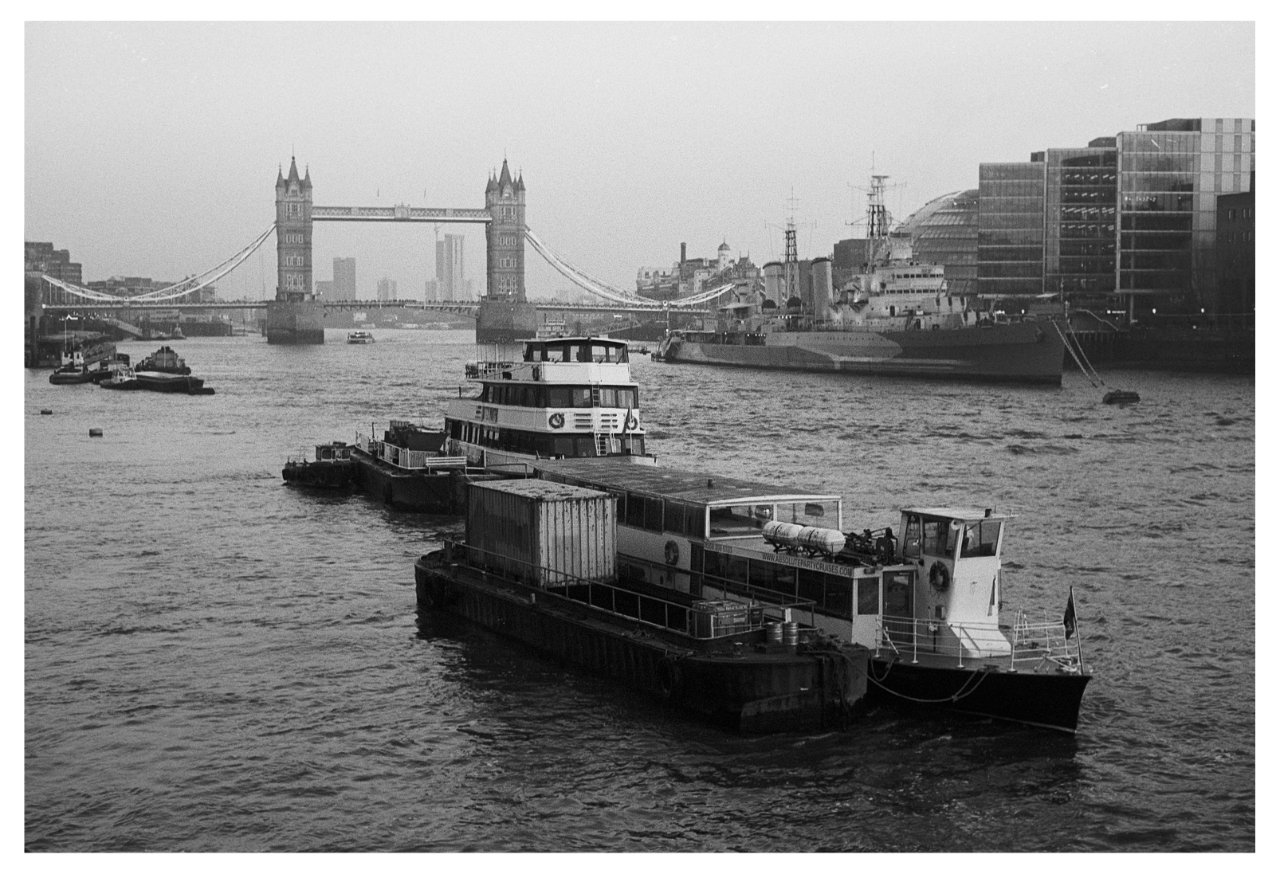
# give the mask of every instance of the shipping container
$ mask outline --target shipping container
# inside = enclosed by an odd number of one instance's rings
[[[581,580],[612,581],[616,573],[616,502],[612,496],[600,491],[534,479],[471,483],[466,520],[466,538],[473,563],[542,587]]]

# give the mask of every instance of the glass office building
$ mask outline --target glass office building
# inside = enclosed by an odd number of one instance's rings
[[[1041,154],[1029,162],[981,164],[979,168],[979,195],[977,253],[977,292],[983,298],[1025,298],[1044,293],[1045,254],[1045,200],[1046,188],[1045,165]]]
[[[1120,164],[1118,258],[1116,278],[1117,292],[1128,299],[1131,315],[1162,308],[1167,312],[1215,311],[1219,304],[1215,250],[1218,196],[1248,191],[1254,166],[1254,120],[1243,118],[1204,118],[1200,119],[1173,119],[1145,125],[1117,136]]]
[[[1117,150],[1113,140],[1092,142],[1088,148],[1047,150],[1046,157],[1045,292],[1057,292],[1072,302],[1106,306],[1107,297],[1115,288],[1116,246]]]

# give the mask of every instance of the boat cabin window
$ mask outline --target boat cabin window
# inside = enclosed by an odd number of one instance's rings
[[[757,534],[769,519],[760,515],[756,505],[735,505],[733,506],[712,507],[710,513],[710,534],[712,538],[728,536],[743,536]]]
[[[956,535],[955,530],[951,528],[949,520],[930,517],[925,517],[923,521],[923,536],[921,545],[923,553],[927,555],[944,556],[949,556],[953,554]]]
[[[627,349],[625,345],[606,344],[586,342],[566,343],[527,344],[523,356],[524,361],[562,362],[628,363]]]
[[[921,518],[917,515],[911,514],[907,516],[904,529],[902,550],[904,557],[918,557],[921,553]]]
[[[964,524],[964,531],[961,543],[960,557],[996,556],[1002,525],[1001,520],[986,519],[975,522],[968,522]]]

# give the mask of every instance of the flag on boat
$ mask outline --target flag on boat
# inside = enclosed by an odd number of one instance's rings
[[[1069,599],[1064,614],[1063,621],[1066,639],[1070,639],[1076,631],[1077,625],[1073,586],[1069,590]]]

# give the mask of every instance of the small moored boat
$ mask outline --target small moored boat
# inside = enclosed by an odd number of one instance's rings
[[[363,330],[356,330],[348,333],[347,340],[348,344],[365,344],[374,343],[375,339],[371,332]]]
[[[191,374],[191,369],[172,347],[165,345],[144,358],[133,368],[137,372],[156,372],[172,374],[187,375]]]
[[[314,461],[303,458],[287,460],[282,471],[282,478],[286,484],[329,490],[349,488],[352,484],[356,466],[351,456],[352,447],[344,442],[334,441],[315,445]]]

